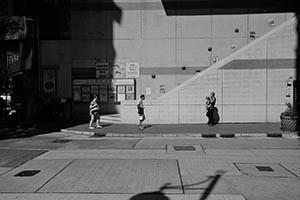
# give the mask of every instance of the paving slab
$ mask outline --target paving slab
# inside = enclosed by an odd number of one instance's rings
[[[0,192],[35,192],[52,178],[56,175],[62,170],[69,164],[71,163],[71,160],[32,160],[0,176]],[[19,173],[26,170],[40,170],[40,172],[33,176],[26,177],[14,176]]]
[[[226,179],[230,180],[236,190],[248,200],[264,200],[268,199],[277,200],[300,200],[300,182],[299,178],[285,178],[263,177],[254,177],[248,176],[244,177],[242,176],[240,177],[226,177]]]
[[[124,138],[126,139],[114,138],[103,138],[99,140],[74,140],[63,146],[59,149],[132,149],[140,139]]]
[[[199,200],[201,195],[197,194],[191,195],[183,195],[161,194],[154,194],[150,192],[149,193],[133,194],[41,194],[37,193],[33,194],[0,194],[0,199],[7,200],[14,200],[18,199],[27,200],[140,200],[144,199],[175,200]],[[238,195],[216,194],[210,194],[206,200],[246,200],[242,195]]]
[[[217,182],[215,192],[219,193],[234,194],[240,194],[232,187],[229,186],[232,184],[223,179],[227,176],[241,176],[241,174],[236,168],[232,162],[222,161],[212,160],[214,159],[208,160],[195,160],[191,161],[190,159],[178,159],[182,180],[184,187],[185,193],[203,193],[207,189],[214,179],[218,173],[222,172],[222,176],[220,178]]]
[[[235,165],[242,173],[243,174],[248,176],[263,177],[288,177],[295,178],[296,176],[285,168],[280,165],[281,164],[275,163],[267,163],[263,162],[265,163],[235,163]]]
[[[162,186],[168,183],[181,186],[177,163],[176,160],[119,160],[108,159],[104,160],[76,160],[67,168],[54,178],[42,188],[38,192],[48,192],[55,193],[59,192],[70,193],[136,193],[159,190]],[[168,189],[164,192],[171,193],[183,193],[181,187],[174,189]]]
[[[230,138],[218,139],[214,138],[216,139],[207,139],[203,142],[202,143],[203,147],[207,149],[273,149],[300,149],[299,140],[295,139],[277,138],[263,138],[259,139],[255,138]]]
[[[296,150],[292,149],[288,150],[289,149],[278,150],[280,149],[266,150],[259,150],[255,149],[250,151],[260,158],[266,162],[278,162],[276,163],[283,162],[291,162],[298,161],[300,165],[299,154],[300,156],[300,150]]]
[[[203,139],[184,138],[163,138],[165,139],[159,138],[144,138],[136,144],[135,149],[165,149],[167,145],[200,145],[203,141]]]
[[[288,162],[282,163],[280,164],[292,173],[299,178],[300,178],[300,161],[296,162]]]
[[[36,157],[44,153],[46,151],[40,150],[25,150],[7,149],[0,149],[0,167],[15,167]]]
[[[57,143],[53,143],[54,140],[62,139],[63,138],[51,137],[34,137],[32,138],[27,138],[19,139],[15,139],[14,142],[9,143],[5,146],[1,146],[4,147],[5,147],[17,149],[26,149],[31,150],[29,149],[40,150],[47,150],[56,149],[64,145],[64,144]]]
[[[107,149],[99,150],[87,150],[83,149],[85,150],[56,150],[50,151],[36,158],[37,159],[165,159],[167,158],[165,150],[142,150],[138,151],[134,150],[105,150]]]

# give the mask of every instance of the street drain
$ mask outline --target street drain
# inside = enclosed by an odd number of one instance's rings
[[[41,170],[27,170],[23,171],[13,176],[20,177],[31,177],[39,173]]]
[[[53,143],[67,143],[73,141],[71,140],[66,139],[63,139],[59,140],[55,140],[51,142]]]
[[[234,163],[234,164],[237,168],[240,171],[245,175],[249,176],[262,177],[295,177],[295,175],[290,171],[278,163]]]
[[[256,167],[259,171],[266,172],[274,172],[274,171],[271,167],[267,166],[256,166]]]
[[[177,151],[194,151],[197,149],[193,146],[174,146],[174,150]]]

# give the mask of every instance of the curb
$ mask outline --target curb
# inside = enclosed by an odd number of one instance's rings
[[[135,137],[142,138],[156,138],[161,137],[165,138],[172,137],[178,137],[209,138],[261,138],[299,138],[299,136],[295,133],[287,132],[289,133],[233,133],[221,134],[207,133],[203,134],[199,133],[178,133],[174,134],[150,133],[111,133],[101,134],[96,132],[88,131],[81,131],[66,129],[61,129],[61,132],[69,133],[72,134],[99,137],[130,137],[137,138]]]
[[[68,133],[78,135],[94,136],[95,136],[96,133],[95,132],[81,131],[73,130],[65,129],[61,129],[60,132]]]

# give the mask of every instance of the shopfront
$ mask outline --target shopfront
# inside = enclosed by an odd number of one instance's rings
[[[98,95],[101,103],[101,114],[114,113],[120,113],[120,103],[124,100],[136,100],[136,79],[139,75],[139,68],[138,63],[126,62],[112,64],[108,62],[100,62],[96,60],[73,60],[72,79],[72,97],[73,102],[72,111],[73,117],[85,118],[89,117],[88,112],[89,104],[93,97],[93,95]]]

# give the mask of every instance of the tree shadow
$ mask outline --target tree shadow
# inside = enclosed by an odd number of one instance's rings
[[[169,189],[180,189],[184,190],[186,188],[193,186],[200,185],[206,183],[210,181],[209,185],[208,186],[200,197],[199,200],[206,200],[210,194],[211,194],[217,183],[220,179],[225,173],[225,171],[223,170],[217,170],[214,176],[208,176],[208,178],[200,182],[195,183],[186,185],[178,186],[171,186],[171,183],[167,183],[162,186],[158,191],[148,192],[138,194],[130,198],[130,200],[170,200],[165,194],[163,191]]]

